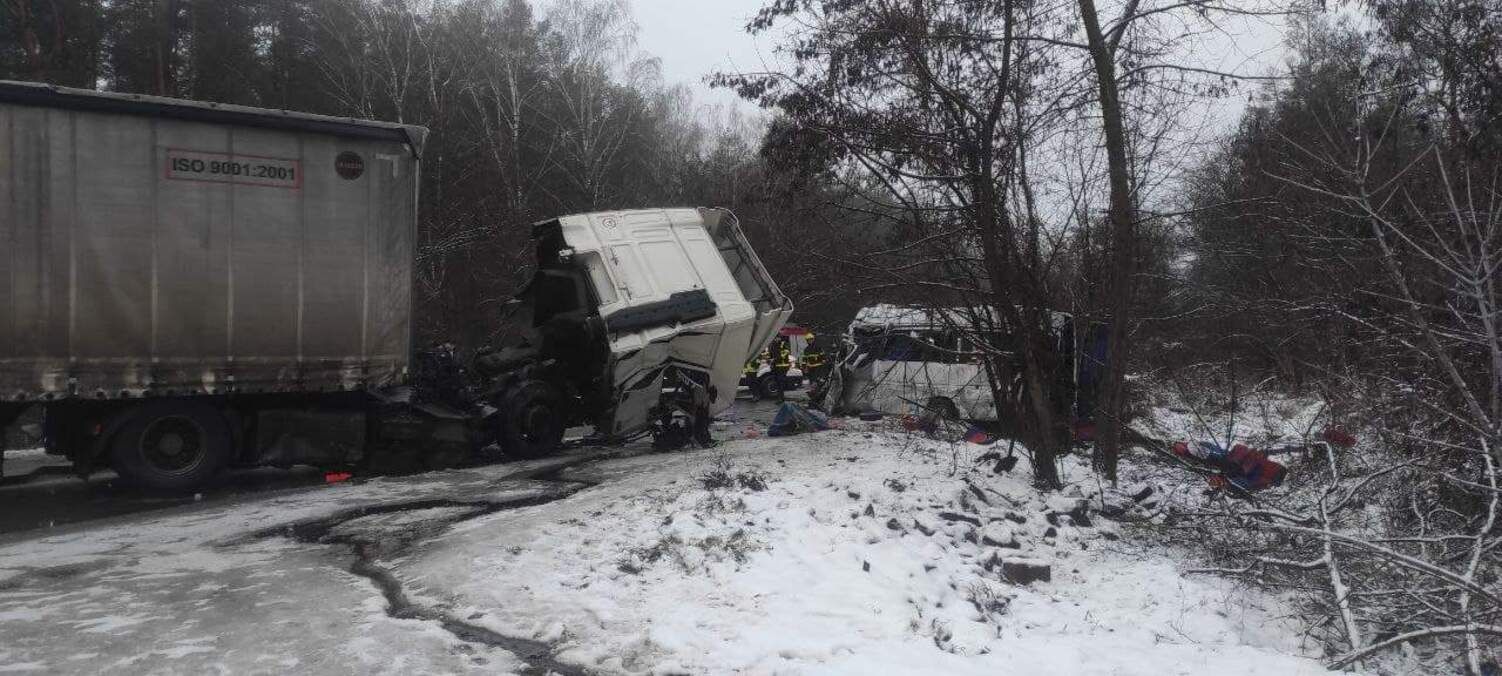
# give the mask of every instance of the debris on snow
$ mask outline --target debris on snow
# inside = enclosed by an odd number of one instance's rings
[[[1025,471],[1001,477],[933,452],[912,450],[900,435],[836,430],[814,437],[730,441],[715,449],[737,467],[764,472],[768,488],[760,493],[738,486],[684,490],[668,482],[703,470],[705,453],[611,461],[601,469],[622,477],[547,506],[500,513],[466,522],[400,562],[399,573],[428,582],[424,594],[484,613],[482,625],[510,636],[554,637],[559,660],[601,673],[843,672],[848,673],[1095,673],[1156,674],[1190,663],[1199,671],[1233,674],[1325,673],[1320,663],[1293,655],[1298,637],[1275,618],[1284,610],[1277,602],[1211,578],[1185,578],[1165,552],[1134,546],[1094,512],[1100,498],[1091,491],[1039,496]],[[706,555],[738,528],[756,545],[739,557]],[[663,551],[655,563],[628,556],[633,572],[620,570],[621,554],[655,550]],[[1065,472],[1088,473],[1086,464],[1069,458]],[[600,515],[563,529],[571,514]],[[519,548],[520,554],[502,554],[496,541]],[[673,557],[693,551],[686,567]]]
[[[1002,560],[1001,571],[1003,579],[1019,584],[1026,585],[1035,582],[1048,582],[1052,580],[1051,565],[1045,562],[1021,558],[1010,558]]]

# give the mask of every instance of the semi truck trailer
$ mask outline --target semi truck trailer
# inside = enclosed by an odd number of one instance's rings
[[[535,275],[507,309],[523,329],[512,343],[468,352],[415,345],[413,327],[419,179],[426,129],[409,125],[0,81],[0,429],[39,407],[46,450],[69,458],[80,477],[106,467],[145,487],[192,489],[228,466],[296,465],[393,471],[460,466],[492,446],[512,456],[535,457],[558,450],[565,428],[586,425],[607,443],[653,433],[664,446],[704,440],[708,418],[731,405],[742,364],[774,336],[792,310],[728,211],[702,208],[652,209],[571,215],[538,223],[518,246],[535,250]]]

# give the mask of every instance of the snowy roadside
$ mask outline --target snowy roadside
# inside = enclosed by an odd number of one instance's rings
[[[382,479],[64,529],[48,536],[0,539],[0,670],[75,673],[458,673],[537,672],[544,661],[524,656],[539,645],[560,665],[580,673],[895,673],[1272,674],[1324,672],[1318,662],[1296,656],[1298,639],[1276,600],[1214,578],[1181,574],[1181,558],[1080,507],[1095,481],[1079,459],[1067,459],[1063,474],[1077,485],[1044,498],[1030,487],[1026,461],[1005,477],[969,469],[983,447],[939,443],[852,421],[853,429],[781,439],[738,438],[706,451],[603,459],[538,480],[528,479],[581,458]],[[1008,577],[1047,567],[1051,580],[1026,583]]]
[[[1103,518],[1079,524],[1079,489],[1044,499],[1028,485],[1025,462],[1007,477],[965,472],[980,447],[921,442],[884,432],[834,431],[797,438],[736,440],[706,452],[616,460],[589,467],[590,478],[611,480],[556,503],[461,522],[425,546],[385,561],[415,598],[502,633],[553,643],[558,660],[603,673],[888,673],[1255,674],[1324,673],[1319,662],[1295,656],[1299,639],[1277,601],[1219,579],[1182,575],[1178,558],[1140,543]],[[1004,563],[1048,564],[1052,581],[1017,584],[1005,580]],[[732,486],[707,490],[700,477],[723,469]],[[1070,458],[1065,476],[1094,483],[1084,464]]]
[[[521,667],[512,653],[460,639],[429,621],[389,617],[383,595],[367,580],[349,572],[350,548],[336,545],[308,545],[281,537],[252,537],[256,532],[381,506],[431,500],[478,501],[526,500],[556,492],[556,484],[522,478],[579,458],[513,464],[295,490],[240,503],[174,509],[145,518],[136,516],[59,528],[57,534],[0,537],[0,671],[28,673],[418,673],[503,672]]]

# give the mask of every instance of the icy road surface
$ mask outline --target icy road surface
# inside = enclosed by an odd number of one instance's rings
[[[63,673],[546,673],[826,673],[1325,674],[1318,662],[1298,655],[1298,637],[1276,601],[1215,579],[1181,574],[1181,561],[1102,518],[1087,526],[1057,515],[1078,505],[1069,492],[1041,497],[1027,485],[1025,464],[1009,477],[967,472],[979,447],[934,443],[851,422],[852,429],[784,439],[744,438],[704,451],[596,460],[583,456],[301,490],[246,504],[210,506],[0,539],[0,671]],[[1003,580],[1003,561],[1049,565],[1053,580],[1022,585]],[[707,488],[700,477],[721,469],[731,486]],[[737,437],[753,425],[743,421],[720,426],[722,436]],[[1066,474],[1079,481],[1084,469],[1072,462]]]

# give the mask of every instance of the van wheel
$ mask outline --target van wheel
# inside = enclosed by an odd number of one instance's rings
[[[506,393],[501,404],[501,448],[503,452],[514,457],[529,458],[541,458],[555,453],[560,446],[565,429],[562,398],[553,386],[541,380],[529,380],[519,384]]]
[[[131,419],[115,437],[111,445],[112,460],[121,477],[136,485],[152,489],[181,490],[196,487],[216,475],[233,456],[233,444],[228,425],[218,411],[201,403],[169,401],[147,403],[131,415]]]

